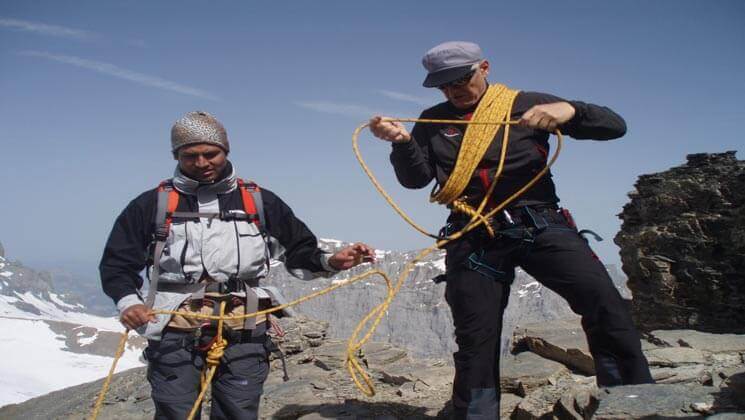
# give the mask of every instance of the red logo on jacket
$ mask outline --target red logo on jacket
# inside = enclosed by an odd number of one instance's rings
[[[453,126],[448,126],[450,127],[445,128],[442,132],[444,136],[450,138],[455,137],[461,135],[461,131],[457,128]]]

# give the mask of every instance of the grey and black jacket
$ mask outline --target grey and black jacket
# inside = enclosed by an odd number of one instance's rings
[[[157,188],[145,192],[130,202],[116,220],[105,247],[99,269],[104,292],[114,300],[120,312],[133,305],[143,303],[141,291],[144,282],[140,273],[154,263],[159,264],[158,292],[155,297],[154,309],[174,310],[199,288],[200,281],[207,278],[211,281],[222,282],[236,280],[256,286],[259,280],[267,275],[270,261],[282,261],[289,272],[296,277],[306,279],[331,275],[336,272],[328,263],[329,254],[319,249],[316,237],[280,198],[269,190],[261,188],[264,213],[263,232],[253,223],[246,220],[196,219],[188,220],[174,220],[171,225],[165,249],[159,261],[153,262],[150,248],[154,238]],[[214,183],[202,184],[183,175],[177,167],[172,183],[179,196],[178,212],[214,212],[243,211],[243,202],[232,165],[228,164],[223,177]],[[166,315],[158,315],[158,323],[149,323],[141,334],[150,339],[159,339],[162,330],[171,318]]]

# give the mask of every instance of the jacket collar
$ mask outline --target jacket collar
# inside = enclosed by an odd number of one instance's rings
[[[228,162],[223,174],[217,181],[206,183],[200,182],[189,177],[182,173],[177,165],[174,173],[173,182],[174,188],[180,192],[191,195],[195,195],[199,192],[210,192],[216,194],[224,194],[235,190],[237,183],[237,178],[232,163]]]

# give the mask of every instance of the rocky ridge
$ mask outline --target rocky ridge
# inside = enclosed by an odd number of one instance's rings
[[[515,335],[515,353],[502,360],[502,417],[516,419],[630,419],[698,417],[724,413],[745,417],[745,335],[732,335],[725,338],[707,332],[692,336],[689,331],[655,331],[643,345],[658,385],[639,385],[600,389],[594,386],[594,377],[578,368],[588,356],[583,335],[573,333],[580,327],[575,320],[523,326]],[[373,418],[380,419],[448,418],[451,412],[449,404],[453,367],[444,360],[412,358],[404,349],[387,343],[370,343],[358,357],[371,373],[377,392],[373,398],[364,397],[354,386],[344,366],[345,342],[325,337],[329,324],[301,317],[282,319],[287,335],[278,341],[286,353],[290,380],[284,383],[280,360],[274,358],[261,405],[261,419]],[[59,391],[18,404],[0,408],[0,419],[26,419],[33,418],[77,419],[87,416],[102,384],[100,380]],[[99,419],[152,419],[153,409],[144,367],[116,374]],[[203,415],[210,414],[207,403]]]
[[[444,252],[437,252],[415,266],[376,331],[374,340],[393,344],[407,349],[413,356],[449,358],[456,349],[453,337],[453,323],[449,308],[444,298],[445,282],[435,283],[433,279],[444,273]],[[296,311],[307,316],[329,321],[329,337],[344,339],[348,337],[361,319],[374,307],[385,299],[386,289],[383,279],[377,276],[368,278],[297,306]],[[503,353],[507,355],[513,330],[518,324],[573,317],[573,313],[563,298],[543,286],[518,267],[505,314],[502,342]],[[376,265],[365,264],[327,279],[316,279],[312,281],[298,281],[278,265],[273,268],[265,284],[277,286],[288,299],[295,299],[340,282],[374,268],[382,270],[395,282],[406,264],[417,255],[418,251],[399,252],[395,251],[378,251]],[[625,278],[614,265],[608,265],[608,270],[622,295],[629,297],[629,293],[625,286]],[[344,242],[322,239],[319,244],[330,252],[348,244]]]
[[[620,247],[624,270],[628,277],[628,286],[635,296],[632,305],[634,318],[640,329],[648,331],[664,328],[679,328],[721,333],[745,333],[745,219],[745,161],[737,161],[734,151],[716,154],[690,154],[683,165],[658,173],[640,176],[620,217],[624,221],[615,241]]]

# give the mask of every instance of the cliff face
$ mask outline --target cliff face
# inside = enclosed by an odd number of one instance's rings
[[[445,283],[436,283],[431,280],[444,272],[444,253],[440,252],[417,264],[408,277],[376,331],[373,339],[404,347],[413,355],[419,357],[442,357],[449,358],[456,349],[452,317],[448,306],[444,299]],[[329,322],[329,337],[347,339],[358,323],[370,310],[384,300],[386,293],[385,283],[381,277],[370,277],[363,280],[297,306],[296,311],[304,315]],[[508,353],[512,333],[516,325],[575,317],[565,300],[536,281],[519,268],[510,292],[509,303],[505,313],[502,340],[502,354]],[[302,281],[294,278],[279,266],[273,268],[265,283],[278,287],[287,299],[296,299],[374,268],[382,270],[395,282],[406,264],[414,258],[417,252],[378,251],[377,262],[374,267],[366,264],[338,274],[331,278]],[[625,291],[625,278],[618,273],[614,266],[609,266],[609,273],[622,294],[628,295]],[[341,247],[344,243],[322,240],[320,244],[330,251]]]
[[[703,331],[745,333],[745,216],[745,161],[737,161],[734,151],[718,154],[689,154],[685,164],[660,173],[640,176],[636,184],[636,191],[629,194],[631,199],[619,216],[624,221],[615,241],[621,248],[623,268],[628,277],[628,286],[633,294],[632,309],[637,326],[646,331],[661,328],[690,328]]]

